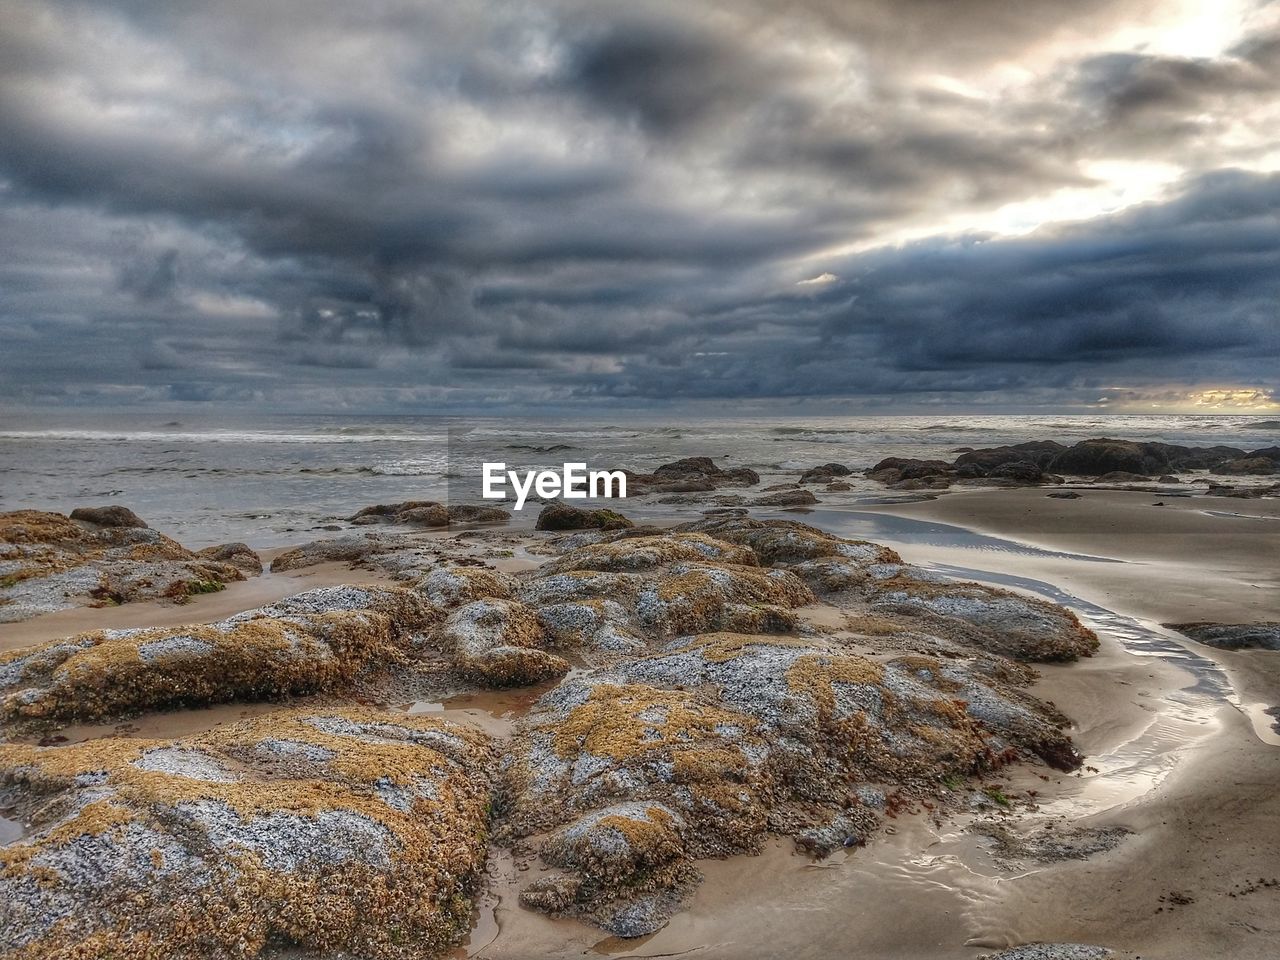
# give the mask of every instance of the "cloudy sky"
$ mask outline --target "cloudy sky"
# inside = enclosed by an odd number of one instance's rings
[[[627,0],[261,0],[0,0],[0,404],[13,407],[206,401],[299,410],[594,409],[947,409],[1279,410],[1280,372],[1280,3],[1251,0],[795,0]]]

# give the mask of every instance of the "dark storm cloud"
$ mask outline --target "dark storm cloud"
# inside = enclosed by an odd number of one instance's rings
[[[1261,5],[1242,34],[1212,56],[1108,45],[1125,28],[1159,32],[1165,15],[1152,3],[942,2],[627,4],[550,0],[521,5],[400,0],[371,7],[288,0],[260,4],[0,1],[0,332],[6,339],[0,396],[25,402],[182,400],[385,405],[792,396],[1082,398],[1103,379],[1257,382],[1275,361],[1276,194],[1274,125],[1280,44]],[[1173,167],[1169,189],[1146,205],[1016,237],[984,236],[985,222],[1009,205],[1106,186],[1108,161]]]

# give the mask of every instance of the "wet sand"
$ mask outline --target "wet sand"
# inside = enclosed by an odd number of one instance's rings
[[[536,865],[495,849],[472,937],[454,955],[510,960],[595,955],[731,958],[972,958],[990,949],[1036,940],[1101,943],[1147,958],[1272,957],[1280,937],[1280,892],[1248,883],[1280,874],[1280,750],[1260,709],[1280,701],[1280,654],[1224,652],[1185,641],[1158,625],[1173,620],[1278,618],[1276,539],[1240,533],[1240,524],[1267,525],[1280,511],[1277,501],[1171,500],[1161,509],[1152,495],[1087,491],[1080,501],[1047,501],[1042,490],[962,492],[927,502],[856,508],[981,531],[987,537],[878,538],[912,561],[1037,592],[1075,607],[1103,639],[1099,655],[1077,664],[1045,667],[1035,691],[1074,719],[1073,735],[1089,766],[1075,776],[1018,766],[989,781],[1027,808],[1008,818],[1012,829],[1024,832],[1043,824],[1126,827],[1135,833],[1113,849],[1078,862],[998,864],[988,841],[967,830],[969,817],[936,823],[924,812],[900,816],[891,831],[865,847],[814,863],[783,840],[770,841],[760,856],[700,863],[707,880],[669,925],[650,937],[625,942],[573,921],[558,921],[520,908],[513,893]],[[0,628],[0,649],[103,626],[144,626],[216,619],[314,586],[379,579],[335,563],[294,574],[268,574],[179,606],[159,604],[67,611]],[[439,714],[505,737],[539,691],[518,689],[392,707]],[[182,735],[278,707],[233,704],[196,711],[150,715],[128,723],[65,729],[64,737]],[[838,510],[794,518],[839,529]],[[521,551],[512,569],[536,562]]]

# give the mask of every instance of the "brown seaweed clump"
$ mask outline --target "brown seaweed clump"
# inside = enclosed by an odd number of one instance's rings
[[[398,588],[334,587],[310,591],[218,622],[177,627],[96,631],[0,655],[0,718],[7,720],[88,720],[177,705],[192,706],[238,699],[273,699],[331,689],[350,682],[366,669],[402,662],[409,632],[437,615],[416,593]]]
[[[247,721],[221,731],[181,740],[104,739],[67,747],[0,746],[0,782],[31,824],[31,834],[0,849],[0,953],[29,960],[88,956],[128,960],[168,956],[256,958],[269,942],[385,960],[437,955],[464,937],[472,921],[472,902],[484,865],[492,751],[484,734],[443,721],[346,710],[330,713],[292,711]]]
[[[192,595],[220,590],[229,582],[244,580],[256,557],[251,551],[230,556],[193,552],[148,526],[123,507],[74,510],[74,519],[55,513],[30,510],[0,513],[0,622],[11,622],[78,605],[126,603],[146,599],[184,600]]]

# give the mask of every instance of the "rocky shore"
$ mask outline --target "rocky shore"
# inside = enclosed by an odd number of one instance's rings
[[[363,531],[283,551],[270,564],[271,576],[343,565],[357,583],[312,589],[219,619],[176,626],[91,631],[0,654],[0,806],[23,833],[0,849],[0,953],[6,956],[248,957],[281,945],[368,958],[436,956],[466,936],[491,850],[540,865],[514,891],[524,909],[581,920],[623,939],[651,934],[690,903],[707,859],[754,853],[781,837],[814,858],[864,845],[912,810],[941,818],[1005,800],[985,780],[1009,765],[1070,772],[1082,763],[1063,714],[1031,692],[1038,665],[1091,656],[1099,641],[1069,610],[1023,594],[942,577],[904,562],[893,550],[798,523],[730,514],[662,528],[592,519],[534,532],[482,527],[462,535]],[[195,554],[145,527],[27,512],[0,516],[0,542],[21,575],[3,591],[8,620],[99,598],[102,583],[133,585],[114,602],[187,596],[172,583],[234,582],[255,574],[247,547]],[[77,743],[69,727],[230,703],[278,703],[278,710],[204,733],[159,740],[116,735]],[[529,705],[510,730],[481,729],[407,712],[399,705],[533,685]],[[659,482],[749,483],[746,475],[710,470],[701,461]]]
[[[1274,446],[1250,451],[1223,445],[1200,447],[1101,438],[1081,441],[1069,447],[1052,440],[1032,441],[1004,446],[977,449],[961,448],[953,461],[887,457],[865,471],[867,476],[894,489],[944,489],[954,484],[1009,486],[1064,483],[1067,477],[1085,477],[1102,484],[1180,483],[1179,474],[1206,470],[1210,476],[1202,479],[1210,488],[1230,493],[1235,486],[1214,477],[1269,477],[1280,473],[1280,447]],[[800,483],[821,482],[834,475],[833,468],[851,472],[840,464],[828,464],[803,474]],[[1259,495],[1280,493],[1280,483],[1259,489]]]

